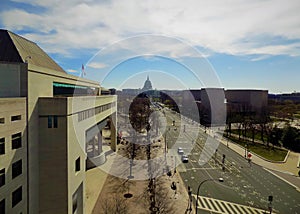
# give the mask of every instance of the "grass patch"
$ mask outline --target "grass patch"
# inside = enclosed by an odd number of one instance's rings
[[[250,141],[241,139],[241,140],[232,136],[231,136],[227,138],[243,147],[245,147],[246,144],[248,144],[248,150],[266,159],[273,161],[282,161],[284,160],[286,156],[288,151],[286,150],[270,147],[267,146],[263,144],[255,143],[254,144]]]

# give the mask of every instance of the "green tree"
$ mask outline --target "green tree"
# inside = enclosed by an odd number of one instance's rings
[[[299,152],[300,150],[300,132],[299,130],[295,128],[290,126],[291,125],[288,125],[284,128],[282,136],[282,140],[283,146],[289,149]]]
[[[270,138],[269,136],[270,142],[273,146],[273,147],[276,146],[280,146],[280,140],[282,136],[282,129],[279,129],[275,124],[275,127],[273,127],[270,133]]]
[[[152,111],[150,107],[150,100],[148,96],[146,94],[142,93],[143,94],[140,94],[136,97],[134,99],[130,106],[129,111],[129,116],[130,122],[132,126],[136,131],[141,132],[145,131],[146,128],[149,123],[149,118]]]

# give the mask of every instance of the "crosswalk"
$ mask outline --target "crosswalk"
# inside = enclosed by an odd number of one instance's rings
[[[198,209],[203,209],[201,210],[209,211],[216,214],[261,214],[270,213],[265,210],[260,209],[247,206],[229,202],[211,198],[200,196],[198,198]],[[192,196],[196,199],[198,197],[195,195]]]

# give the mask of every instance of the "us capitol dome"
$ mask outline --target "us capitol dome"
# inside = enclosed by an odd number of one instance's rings
[[[150,80],[149,81],[149,76],[147,76],[147,80],[146,80],[142,89],[144,91],[152,90],[152,84]]]

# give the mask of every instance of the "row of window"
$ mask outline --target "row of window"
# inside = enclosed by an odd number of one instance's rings
[[[112,108],[116,106],[115,102],[107,104],[100,106],[99,106],[95,108],[89,109],[78,113],[78,120],[79,122],[88,118],[93,117],[93,116],[105,111]]]
[[[21,120],[22,116],[21,118],[21,115],[13,115],[15,116],[11,116],[11,121],[17,121]],[[5,122],[5,118],[0,118],[0,124],[4,124]]]
[[[14,133],[11,137],[12,139],[11,144],[12,142],[12,147],[10,148],[14,149],[17,149],[22,147],[22,133],[20,132],[15,134]],[[0,155],[5,154],[5,138],[3,137],[1,138],[0,139]]]
[[[21,159],[17,161],[12,164],[12,179],[16,178],[17,177],[22,174],[22,159]],[[5,177],[5,168],[4,168],[0,170],[0,187],[4,186],[6,182]]]
[[[18,188],[13,192],[12,193],[12,208],[16,206],[18,203],[22,201],[22,186],[21,186]],[[0,214],[5,213],[5,199],[2,199],[0,202],[0,213],[2,213]]]

